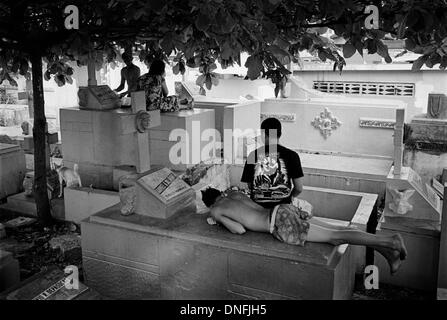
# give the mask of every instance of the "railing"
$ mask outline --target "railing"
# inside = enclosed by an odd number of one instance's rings
[[[359,95],[389,96],[414,96],[415,92],[415,84],[409,83],[394,83],[362,82],[334,81],[314,81],[312,88],[322,92],[329,93]]]

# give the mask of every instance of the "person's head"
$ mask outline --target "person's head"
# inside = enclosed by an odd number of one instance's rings
[[[277,143],[282,133],[282,128],[281,124],[279,120],[275,118],[267,118],[262,122],[261,127],[261,136],[265,145],[269,144],[269,143],[273,144]]]
[[[201,191],[202,196],[202,200],[207,207],[209,207],[213,205],[218,197],[222,194],[221,191],[211,187]]]
[[[123,62],[124,62],[128,67],[131,63],[132,65],[133,57],[131,53],[126,51],[122,55]]]
[[[149,74],[149,75],[164,76],[165,74],[165,64],[162,60],[156,59],[155,60],[154,59],[150,65]]]

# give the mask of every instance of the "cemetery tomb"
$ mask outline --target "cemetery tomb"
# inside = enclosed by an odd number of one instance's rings
[[[356,263],[356,253],[353,247],[348,245],[335,246],[327,244],[309,243],[302,247],[281,243],[268,234],[249,232],[243,235],[236,235],[219,226],[210,226],[206,221],[206,216],[188,208],[165,219],[138,214],[122,216],[118,204],[93,215],[82,222],[82,237],[83,265],[86,284],[106,296],[122,299],[238,299],[349,299],[352,293]],[[364,228],[372,212],[377,198],[373,195],[316,188],[306,188],[302,198],[313,202],[315,215],[323,217],[332,223],[346,225],[353,224]]]
[[[0,292],[1,292],[15,285],[20,281],[20,276],[18,259],[17,261],[10,252],[0,249]]]
[[[0,143],[0,200],[10,195],[16,194],[22,190],[22,184],[25,174],[26,168],[25,159],[25,155],[22,149],[17,145]]]
[[[394,175],[392,167],[388,176],[386,187],[386,200],[382,220],[378,233],[386,235],[400,233],[405,241],[408,252],[408,257],[397,274],[391,276],[387,274],[381,274],[381,281],[392,284],[420,290],[431,291],[436,287],[440,243],[441,201],[440,197],[432,187],[423,181],[421,177],[415,171],[408,167],[403,167],[400,175]],[[376,254],[375,262],[379,268],[384,268],[387,264],[382,257]]]
[[[128,109],[117,109],[105,111],[89,110],[84,110],[76,108],[60,108],[62,145],[65,165],[72,168],[74,164],[78,164],[83,185],[91,185],[95,188],[110,190],[116,189],[118,179],[117,172],[124,174],[143,172],[149,169],[151,165],[161,165],[179,170],[186,169],[187,165],[193,159],[185,159],[190,161],[173,165],[169,159],[169,149],[179,142],[169,140],[170,130],[177,129],[183,130],[191,137],[195,136],[199,138],[204,130],[214,127],[214,114],[212,110],[183,110],[178,112],[159,114],[159,111],[152,111],[151,119],[158,119],[150,126],[159,126],[144,133],[137,132],[135,125],[136,113]],[[185,146],[189,157],[201,150],[203,150],[184,139],[181,143]],[[194,132],[193,122],[200,123],[200,130]],[[205,146],[209,141],[203,141],[201,147]]]

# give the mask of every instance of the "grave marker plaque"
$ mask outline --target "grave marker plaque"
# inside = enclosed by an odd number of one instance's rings
[[[441,212],[441,201],[439,196],[436,192],[430,185],[426,184],[426,191],[427,197],[432,206],[439,212]]]
[[[187,209],[195,210],[195,192],[188,184],[178,177],[167,168],[153,170],[137,180],[136,189],[136,213],[143,215],[159,218],[167,218],[177,212]]]
[[[78,92],[79,102],[80,109],[97,110],[107,110],[119,108],[121,104],[119,97],[113,92],[109,86],[105,85],[99,85],[101,86],[96,86],[80,87]]]

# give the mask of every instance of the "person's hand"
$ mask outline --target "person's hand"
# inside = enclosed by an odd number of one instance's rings
[[[299,201],[298,197],[292,197],[291,202],[292,205],[299,208]]]

